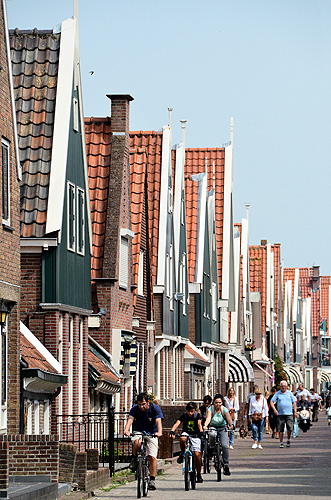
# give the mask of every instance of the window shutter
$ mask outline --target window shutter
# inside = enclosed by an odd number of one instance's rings
[[[128,286],[128,239],[121,237],[120,259],[120,277],[119,275],[120,286],[127,288]]]

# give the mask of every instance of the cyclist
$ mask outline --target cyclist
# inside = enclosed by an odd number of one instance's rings
[[[216,394],[213,401],[213,405],[208,409],[206,421],[204,425],[204,430],[207,430],[210,423],[209,440],[209,447],[214,450],[217,433],[220,433],[222,451],[223,455],[223,461],[224,475],[230,476],[231,474],[229,467],[229,448],[228,427],[231,432],[233,428],[232,420],[228,409],[223,404],[223,400],[221,394]]]
[[[183,423],[183,431],[180,438],[180,444],[181,452],[177,460],[177,463],[183,463],[183,457],[185,449],[185,444],[188,437],[189,437],[191,444],[191,448],[194,453],[197,475],[197,483],[203,483],[203,479],[201,475],[201,439],[195,436],[203,431],[201,423],[202,416],[197,410],[197,406],[195,402],[189,402],[186,406],[186,410],[179,418],[171,428],[170,434],[173,438],[175,430]]]
[[[128,419],[123,432],[125,436],[130,436],[130,429],[132,425],[133,431],[144,432],[154,435],[147,437],[147,444],[146,449],[149,462],[150,479],[149,486],[149,490],[156,490],[155,479],[157,471],[158,437],[162,437],[162,421],[164,417],[160,408],[158,405],[149,402],[148,393],[140,393],[137,397],[137,403],[130,410]],[[141,436],[132,436],[133,450],[133,456],[130,465],[130,470],[135,471],[137,467],[137,453],[141,446]]]
[[[212,399],[210,395],[205,395],[203,399],[203,403],[199,408],[202,418],[202,424],[203,426],[206,419],[207,411],[210,406],[212,402]]]

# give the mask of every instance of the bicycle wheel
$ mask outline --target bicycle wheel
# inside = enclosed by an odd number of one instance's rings
[[[136,472],[137,486],[137,498],[141,498],[141,497],[143,490],[143,466],[142,459],[140,458],[138,458],[137,468]]]
[[[217,476],[217,480],[218,482],[221,481],[222,477],[221,478],[222,472],[222,459],[221,452],[219,444],[216,449],[217,461],[217,470],[216,468]]]
[[[209,473],[210,473],[211,469],[210,464],[210,458],[208,455],[208,439],[206,439],[204,443],[203,456],[203,470],[204,474]]]
[[[195,459],[193,454],[191,458],[192,462],[192,471],[190,473],[190,478],[191,486],[192,490],[195,490],[196,486],[196,476]]]
[[[189,491],[190,485],[190,458],[188,453],[186,453],[184,457],[184,475],[185,491]]]
[[[149,471],[149,463],[147,457],[143,465],[143,482],[142,480],[143,488],[143,496],[146,497],[148,493],[149,483],[150,478]]]

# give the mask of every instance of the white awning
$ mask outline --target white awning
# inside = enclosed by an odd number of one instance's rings
[[[304,383],[302,374],[301,373],[298,368],[295,368],[297,367],[286,365],[288,366],[284,366],[283,368],[288,377],[288,379],[289,383],[294,384],[299,384]]]
[[[251,365],[245,357],[235,353],[229,353],[229,373],[228,382],[254,382],[254,373],[253,369]]]
[[[327,371],[320,368],[318,370],[318,374],[322,383],[323,382],[331,383],[331,371]]]

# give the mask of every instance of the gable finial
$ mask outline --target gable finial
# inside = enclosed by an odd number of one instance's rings
[[[233,147],[233,117],[231,117],[230,133],[230,138],[231,144]]]
[[[172,124],[172,114],[173,108],[169,107],[168,109],[169,115],[169,126],[171,130]]]
[[[185,131],[187,120],[180,120],[181,124],[182,132],[182,142],[184,150],[185,150]]]

